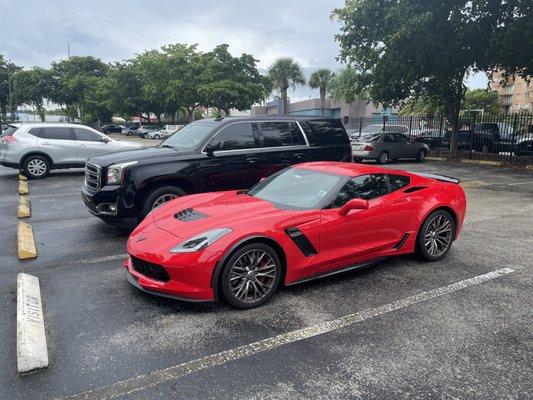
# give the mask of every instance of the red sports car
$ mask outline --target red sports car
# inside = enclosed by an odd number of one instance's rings
[[[326,162],[315,162],[296,165],[272,175],[247,191],[226,191],[185,196],[171,201],[152,211],[130,236],[127,247],[130,256],[125,262],[128,279],[133,285],[146,292],[188,301],[210,301],[224,299],[234,307],[246,309],[261,305],[271,298],[281,283],[288,285],[375,263],[387,257],[415,252],[425,260],[434,261],[444,257],[461,230],[466,208],[465,194],[457,179],[438,175],[418,174],[358,164]]]

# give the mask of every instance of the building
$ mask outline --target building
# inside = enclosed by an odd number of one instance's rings
[[[366,121],[374,118],[378,124],[383,118],[383,116],[392,117],[397,115],[397,110],[393,108],[380,106],[376,107],[371,103],[363,101],[358,101],[351,103],[342,102],[337,102],[327,97],[325,104],[325,109],[324,116],[328,118],[340,118],[347,128],[354,128],[358,127],[362,117]],[[319,98],[311,98],[311,99],[289,103],[288,115],[299,115],[322,116],[321,102]],[[253,106],[251,112],[251,116],[272,115],[283,115],[283,101],[278,98],[269,102],[262,106]]]
[[[508,82],[502,83],[501,71],[496,71],[493,75],[490,85],[492,90],[497,91],[499,96],[500,111],[505,114],[520,112],[522,109],[533,113],[533,82],[526,82],[522,77],[509,78]]]

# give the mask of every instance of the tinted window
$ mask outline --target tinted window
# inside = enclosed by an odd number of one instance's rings
[[[257,124],[263,136],[263,147],[267,147],[288,146],[292,145],[291,132],[290,126],[289,122],[261,122]]]
[[[42,138],[43,136],[42,128],[31,128],[28,132],[29,134],[33,136]]]
[[[408,142],[409,140],[407,136],[400,134],[395,134],[396,140],[399,142]]]
[[[179,135],[171,135],[168,139],[161,143],[160,147],[169,147],[178,150],[191,150],[196,148],[203,144],[217,126],[217,124],[208,122],[194,122],[187,125],[181,129]]]
[[[349,142],[348,137],[340,120],[310,120],[306,122],[309,127],[312,139],[315,144],[337,144],[341,143],[344,144]]]
[[[394,191],[404,187],[408,185],[410,181],[409,177],[405,176],[397,175],[388,175],[390,188],[390,191]]]
[[[43,128],[44,133],[44,137],[47,139],[68,140],[72,140],[70,133],[70,128],[62,127],[47,127]]]
[[[299,126],[295,123],[291,123],[291,132],[292,144],[295,145],[306,145],[306,142],[304,137],[301,131]]]
[[[385,134],[384,138],[384,142],[396,142],[395,136],[393,134],[389,133],[387,134]]]
[[[86,129],[80,128],[74,128],[74,130],[77,140],[82,141],[101,141],[102,137],[99,135]]]
[[[358,198],[368,200],[387,194],[388,190],[387,179],[385,175],[377,174],[365,175],[356,177],[347,182],[343,187],[332,204],[332,207],[340,207],[347,203],[350,199]]]
[[[214,136],[212,144],[215,145],[219,144],[219,150],[232,150],[253,148],[258,147],[255,140],[251,123],[235,123],[224,128]]]
[[[1,136],[12,136],[18,129],[17,127],[13,126],[9,126],[3,131],[2,132]]]

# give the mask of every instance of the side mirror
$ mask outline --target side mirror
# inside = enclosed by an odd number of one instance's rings
[[[342,216],[346,216],[349,212],[350,210],[357,209],[368,209],[369,205],[368,200],[360,199],[353,199],[349,201],[348,201],[345,205],[338,209],[338,214]]]
[[[210,142],[204,149],[208,155],[213,155],[214,152],[221,149],[219,148],[221,147],[220,142],[215,142],[217,143]]]
[[[106,143],[108,143],[110,140],[106,138],[101,138],[100,141]]]

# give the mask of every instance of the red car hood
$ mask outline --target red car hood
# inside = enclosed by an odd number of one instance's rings
[[[266,214],[277,213],[290,213],[290,211],[281,211],[277,209],[269,202],[244,194],[236,194],[240,192],[219,192],[188,196],[174,200],[164,205],[154,213],[153,220],[156,226],[180,238],[190,237],[211,229],[227,227],[232,229],[238,223],[262,217]]]

